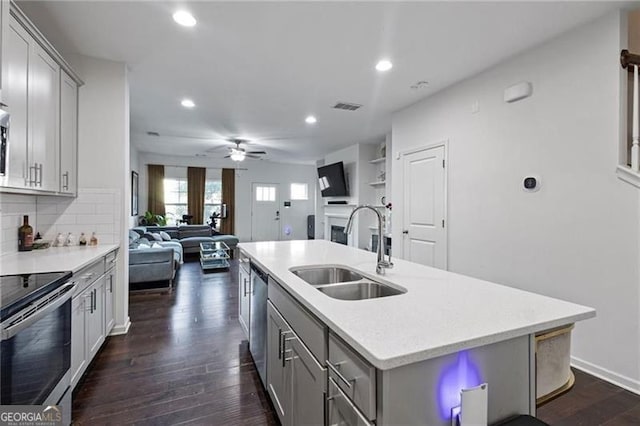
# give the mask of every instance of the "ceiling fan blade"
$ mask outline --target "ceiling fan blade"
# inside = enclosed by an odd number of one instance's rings
[[[257,159],[261,159],[261,157],[257,155],[250,154],[246,154],[247,159],[248,158]]]
[[[266,151],[247,151],[246,154],[260,154],[264,155],[267,154]]]
[[[227,155],[222,158],[230,158],[231,156],[232,155]]]

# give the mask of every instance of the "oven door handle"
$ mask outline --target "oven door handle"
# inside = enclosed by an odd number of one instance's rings
[[[9,326],[6,326],[17,319],[33,310],[34,306],[37,302],[28,306],[0,324],[1,337],[0,341],[4,341],[10,339],[23,330],[27,328],[40,319],[58,308],[68,301],[73,296],[73,291],[76,286],[76,282],[71,282],[60,287],[56,292],[59,296],[43,307],[23,318]]]

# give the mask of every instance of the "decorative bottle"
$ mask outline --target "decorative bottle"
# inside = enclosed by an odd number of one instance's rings
[[[19,227],[18,234],[18,251],[31,251],[33,247],[33,228],[29,224],[28,215],[23,215],[23,226]]]
[[[79,241],[79,245],[81,246],[85,246],[87,245],[87,241],[84,233],[82,232],[80,235]]]
[[[95,232],[93,232],[90,239],[89,244],[89,246],[96,246],[98,244],[98,240],[95,234]]]

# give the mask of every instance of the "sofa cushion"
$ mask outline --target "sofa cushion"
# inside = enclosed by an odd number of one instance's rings
[[[172,238],[171,237],[168,233],[164,231],[160,231],[159,233],[162,238],[163,241],[171,241]]]
[[[210,226],[206,225],[185,225],[178,228],[179,235],[179,239],[182,240],[186,238],[195,237],[211,237],[211,230]]]

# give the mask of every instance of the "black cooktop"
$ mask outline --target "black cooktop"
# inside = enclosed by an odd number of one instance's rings
[[[0,321],[10,316],[28,304],[45,294],[54,290],[67,282],[72,275],[72,272],[53,272],[49,273],[44,273],[17,275],[0,276]]]

